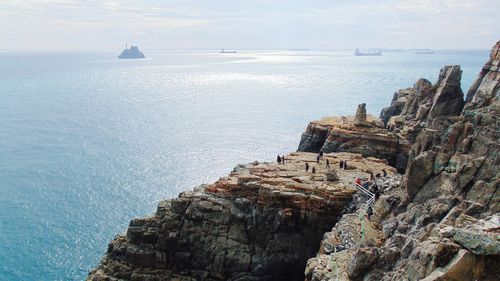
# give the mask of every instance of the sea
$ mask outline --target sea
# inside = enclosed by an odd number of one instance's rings
[[[462,88],[465,94],[489,56],[489,50],[437,50],[434,54],[420,55],[410,52],[388,52],[376,57],[355,57],[353,51],[313,50],[257,50],[239,51],[235,54],[222,54],[215,50],[144,50],[147,59],[133,60],[118,60],[118,52],[45,52],[2,50],[0,54],[0,280],[84,280],[91,269],[97,265],[114,236],[125,231],[131,218],[153,215],[159,201],[175,197],[182,192],[204,183],[210,183],[227,174],[239,163],[275,160],[277,155],[296,151],[302,133],[310,121],[326,116],[354,114],[359,103],[366,103],[368,113],[378,116],[382,108],[389,105],[395,90],[412,86],[418,78],[425,78],[434,83],[443,65],[458,64],[463,67]]]

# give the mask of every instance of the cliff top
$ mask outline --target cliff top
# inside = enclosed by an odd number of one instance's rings
[[[356,178],[367,179],[371,171],[374,174],[381,173],[383,168],[388,174],[392,174],[396,173],[396,169],[388,165],[387,161],[371,157],[367,158],[363,158],[360,154],[348,153],[333,153],[325,154],[320,159],[319,164],[317,161],[317,153],[295,152],[285,156],[285,164],[271,163],[260,163],[256,162],[252,164],[238,166],[229,176],[221,178],[216,182],[205,189],[209,192],[220,193],[234,192],[242,182],[255,181],[260,182],[261,186],[275,191],[284,192],[310,192],[317,193],[318,191],[333,192],[332,195],[337,191],[343,191],[354,190],[354,182]],[[333,170],[336,173],[339,179],[338,181],[327,181],[327,174]],[[342,159],[348,162],[348,169],[339,169],[339,164]],[[330,168],[326,168],[326,160],[329,160]],[[304,170],[307,162],[309,166],[309,171]],[[315,168],[315,173],[310,172]]]
[[[319,120],[314,121],[310,122],[312,123],[323,126],[342,127],[350,126],[354,126],[355,120],[355,116],[349,116],[332,116],[324,117]],[[373,116],[369,114],[367,114],[366,118],[366,122],[374,126],[375,127],[383,128],[384,127],[379,118]]]
[[[209,185],[204,185],[191,191],[184,192],[177,198],[160,202],[156,214],[151,217],[132,220],[126,234],[117,236],[109,245],[108,250],[99,267],[91,272],[87,280],[115,280],[110,277],[128,280],[234,280],[234,276],[245,277],[238,280],[303,280],[303,272],[306,260],[316,252],[320,240],[324,233],[333,226],[344,208],[349,205],[356,190],[353,185],[355,178],[368,178],[371,172],[379,174],[383,168],[391,175],[395,173],[395,169],[386,165],[386,161],[373,158],[362,158],[360,154],[346,153],[327,153],[317,162],[317,153],[296,152],[285,156],[285,164],[255,162],[251,164],[239,165],[228,175]],[[339,169],[340,160],[347,160],[348,168],[344,170]],[[331,165],[330,170],[325,167],[327,159]],[[306,162],[310,166],[309,171],[305,171]],[[331,170],[336,170],[333,178]]]

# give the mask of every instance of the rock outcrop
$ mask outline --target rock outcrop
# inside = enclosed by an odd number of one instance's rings
[[[307,259],[315,255],[322,236],[333,226],[356,191],[350,187],[356,177],[368,177],[369,171],[380,172],[383,168],[393,175],[395,169],[387,165],[383,160],[363,158],[359,155],[346,153],[325,154],[318,164],[314,153],[293,153],[286,157],[285,164],[256,163],[237,166],[230,175],[212,184],[199,187],[192,191],[182,193],[178,198],[161,202],[155,215],[151,217],[132,220],[126,234],[117,236],[109,245],[108,250],[99,267],[90,273],[88,280],[302,280]],[[349,161],[350,170],[334,170],[325,166],[327,158],[331,166],[337,166],[341,159]],[[328,180],[330,173],[335,173],[338,179]],[[305,172],[305,163],[311,165],[309,171]],[[310,172],[314,166],[315,173]]]
[[[367,117],[366,104],[364,103],[360,104],[359,103],[355,116],[354,121],[354,125],[357,126],[369,126],[369,124],[367,122]]]
[[[407,156],[411,146],[407,141],[388,131],[379,119],[366,114],[366,104],[360,104],[354,117],[350,116],[334,117],[325,117],[318,121],[310,122],[306,130],[302,135],[298,151],[331,153],[332,152],[346,152],[359,153],[366,157],[374,157],[388,160],[390,164],[403,171],[406,167]]]
[[[419,124],[420,128],[410,152],[408,166],[401,184],[393,181],[388,188],[382,188],[383,193],[373,206],[373,216],[368,220],[366,206],[359,208],[351,215],[344,215],[333,229],[324,236],[318,255],[308,261],[305,274],[307,280],[397,280],[500,280],[500,197],[499,193],[500,179],[500,143],[500,42],[497,42],[488,61],[468,93],[464,105],[462,92],[459,87],[460,72],[458,66],[444,67],[434,88],[425,80],[419,80],[413,88],[397,92],[391,106],[383,110],[381,115],[389,125],[396,116],[402,120],[394,129],[404,130],[405,126]],[[328,252],[324,248],[335,249]]]
[[[419,79],[412,88],[398,90],[394,95],[390,106],[381,111],[380,117],[390,132],[394,132],[397,137],[405,140],[411,144],[415,142],[416,138],[422,129],[431,127],[433,122],[438,122],[446,117],[459,115],[463,106],[463,94],[460,83],[461,73],[460,66],[456,65],[454,66],[445,66],[441,71],[438,79],[434,87],[427,79]]]

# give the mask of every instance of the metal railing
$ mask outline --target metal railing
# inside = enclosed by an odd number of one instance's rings
[[[355,183],[356,188],[363,193],[369,197],[369,198],[366,202],[367,205],[369,205],[374,202],[375,198],[375,194],[366,189],[362,186],[359,184]]]

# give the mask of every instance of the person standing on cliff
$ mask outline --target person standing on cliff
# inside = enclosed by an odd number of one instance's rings
[[[371,206],[369,205],[366,211],[367,216],[368,220],[370,220],[372,215],[373,215],[373,211]]]
[[[280,165],[281,162],[281,158],[278,154],[277,159],[277,161]]]
[[[283,155],[282,158],[282,162],[284,165],[285,161],[285,155]]]
[[[312,167],[312,172],[313,174],[317,172],[316,171],[315,167]]]
[[[361,179],[357,178],[355,180],[355,184],[360,185],[361,185]]]
[[[316,159],[318,164],[320,161],[320,155],[318,155]]]
[[[308,172],[309,168],[309,164],[307,163],[306,162],[305,167],[306,172]]]
[[[330,166],[329,160],[327,158],[326,160],[326,167],[329,168]]]
[[[339,163],[339,168],[342,169],[343,169],[343,168],[344,163],[342,159]]]
[[[347,168],[347,160],[344,160],[344,165],[343,163],[344,169],[345,171]]]

